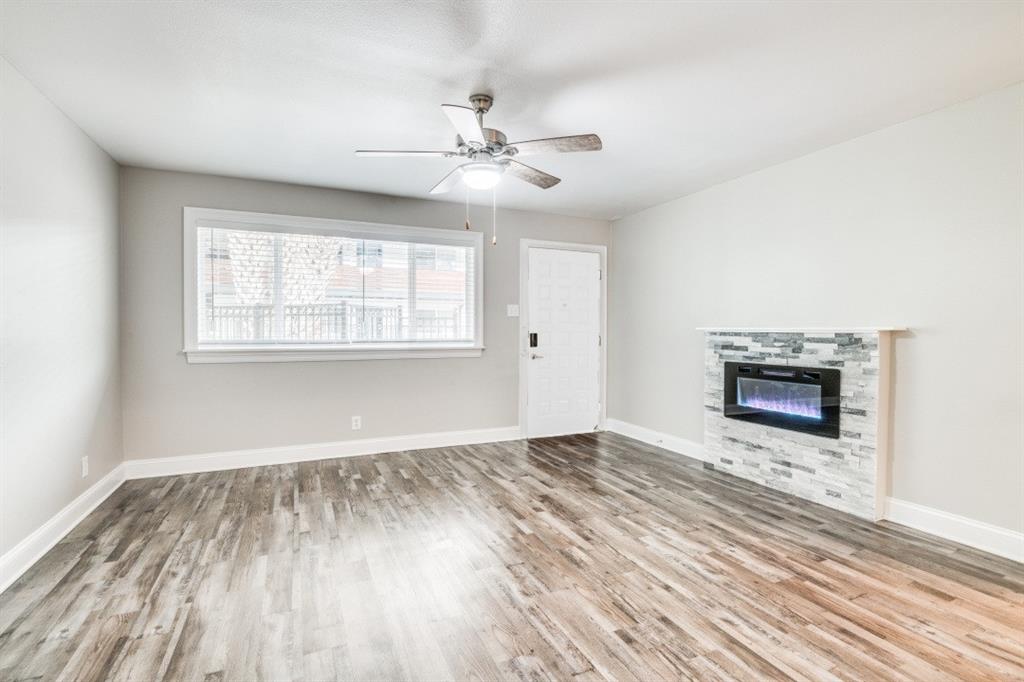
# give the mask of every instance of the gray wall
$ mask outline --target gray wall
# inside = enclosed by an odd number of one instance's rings
[[[517,302],[520,237],[607,244],[608,222],[503,210],[498,213],[499,244],[494,248],[485,240],[485,351],[481,358],[188,365],[182,353],[182,206],[245,210],[443,228],[462,229],[464,214],[461,205],[213,176],[124,168],[121,176],[124,241],[124,311],[127,322],[123,338],[125,452],[128,459],[160,457],[444,431],[514,426],[518,421],[518,320],[506,317],[505,304]],[[489,208],[473,207],[477,229],[490,228]],[[350,416],[363,416],[363,430],[351,431]]]
[[[6,552],[122,461],[118,347],[118,171],[115,163],[6,61],[0,58],[0,222],[2,270],[2,304],[0,308],[0,346],[3,355],[0,406],[0,554]],[[90,476],[81,478],[80,457],[90,457]]]
[[[695,441],[703,439],[702,377],[705,356],[698,326],[859,326],[893,324],[913,328],[894,342],[893,497],[1020,531],[1024,529],[1022,414],[1022,304],[1022,227],[1024,223],[1024,86],[1017,85],[744,177],[613,223],[610,256],[609,417]]]

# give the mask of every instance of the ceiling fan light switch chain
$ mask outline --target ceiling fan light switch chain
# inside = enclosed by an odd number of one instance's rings
[[[496,246],[497,242],[497,233],[496,210],[496,188],[492,188],[492,246]]]

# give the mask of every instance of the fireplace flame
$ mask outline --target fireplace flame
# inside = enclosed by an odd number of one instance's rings
[[[811,399],[764,398],[759,396],[743,396],[739,401],[740,405],[766,411],[816,419],[823,419],[819,401]]]

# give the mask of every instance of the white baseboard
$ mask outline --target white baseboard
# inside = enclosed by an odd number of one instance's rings
[[[120,464],[76,498],[40,527],[0,557],[0,592],[4,591],[38,560],[64,537],[90,513],[113,493],[126,480],[124,466]]]
[[[88,489],[39,528],[0,558],[0,593],[6,589],[121,485],[125,480],[307,461],[411,450],[516,440],[522,438],[519,426],[419,434],[403,436],[245,450],[140,460],[126,460]]]
[[[886,501],[886,520],[1013,560],[1024,563],[1024,534],[1004,528],[922,505],[890,497]]]
[[[291,463],[401,451],[516,440],[522,437],[518,426],[496,428],[442,432],[401,436],[230,451],[159,458],[126,460],[124,464],[127,479],[134,479]]]
[[[0,557],[0,593],[5,590],[122,484],[127,479],[194,473],[430,448],[517,440],[521,438],[519,426],[436,433],[212,453],[197,455],[125,461],[76,498],[42,526]],[[886,508],[887,520],[1017,561],[1024,562],[1024,534],[932,508],[888,497]],[[705,457],[702,444],[614,419],[608,419],[605,426],[607,430],[703,461]]]
[[[1024,534],[940,510],[889,497],[886,501],[885,519],[930,534],[1019,562],[1024,562]],[[615,419],[608,418],[605,426],[607,430],[706,462],[704,449],[702,444]]]
[[[608,418],[605,424],[605,430],[613,432],[699,460],[706,461],[704,448],[703,444],[679,437],[670,435],[616,419]]]

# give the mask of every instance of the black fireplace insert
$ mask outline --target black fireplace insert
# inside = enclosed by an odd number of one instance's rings
[[[840,370],[832,368],[818,368],[735,362],[725,362],[724,399],[724,416],[770,426],[798,431],[831,438],[839,438],[840,406]]]

